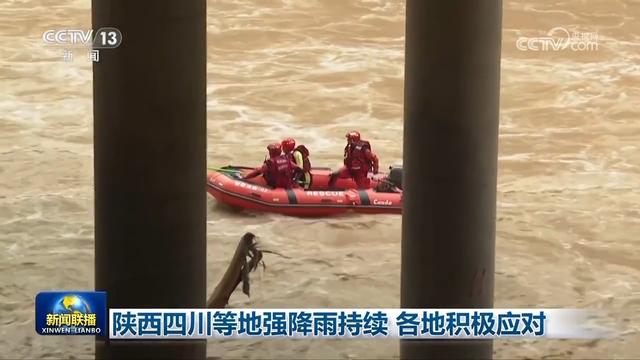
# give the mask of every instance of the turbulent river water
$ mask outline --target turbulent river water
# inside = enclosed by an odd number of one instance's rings
[[[501,110],[495,303],[497,307],[569,307],[605,309],[621,331],[613,340],[575,341],[498,341],[495,345],[496,358],[640,358],[640,3],[636,0],[504,1]],[[223,0],[208,2],[208,164],[260,164],[267,143],[291,135],[311,148],[314,165],[336,166],[340,163],[345,130],[358,127],[380,155],[383,167],[401,162],[405,1],[393,0]],[[91,358],[93,353],[93,340],[82,337],[41,337],[34,333],[33,295],[44,289],[89,289],[93,287],[92,65],[80,51],[71,62],[62,60],[62,49],[44,46],[41,36],[46,29],[66,27],[90,28],[90,0],[5,0],[0,5],[0,267],[0,358]],[[208,278],[211,291],[244,231],[257,233],[265,247],[279,250],[292,259],[267,256],[267,271],[254,274],[251,299],[238,292],[232,299],[233,307],[399,307],[401,216],[350,216],[337,219],[309,220],[228,212],[208,199]],[[397,358],[397,341],[254,341],[209,341],[209,355],[227,358]],[[518,38],[544,36],[556,26],[572,32],[597,33],[597,46],[544,51],[520,50]]]

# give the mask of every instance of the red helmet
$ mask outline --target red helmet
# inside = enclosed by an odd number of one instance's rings
[[[283,151],[286,153],[294,150],[296,143],[294,139],[292,138],[287,138],[283,140],[282,140],[281,144],[282,148],[282,152]]]
[[[361,137],[359,132],[355,130],[349,131],[346,135],[347,140],[351,142],[355,141],[359,141]]]
[[[267,146],[267,149],[269,153],[270,157],[273,157],[281,155],[282,151],[281,145],[278,143],[272,143]]]

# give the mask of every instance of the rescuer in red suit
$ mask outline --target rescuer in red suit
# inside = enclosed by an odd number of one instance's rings
[[[298,184],[302,185],[306,189],[310,188],[311,180],[311,165],[309,159],[309,150],[303,145],[296,146],[296,141],[292,138],[287,138],[281,141],[282,150],[284,154],[299,167],[301,167],[303,171],[297,171],[294,174],[294,178]]]
[[[378,174],[379,161],[378,157],[372,150],[369,142],[361,139],[359,131],[351,131],[346,134],[347,144],[344,150],[344,165],[337,171],[331,174],[329,182],[329,188],[333,187],[338,178],[351,178],[356,182],[358,189],[365,189],[370,188],[370,180],[367,175],[371,170],[374,174]]]
[[[289,158],[289,157],[282,153],[282,149],[280,143],[273,143],[267,146],[269,154],[269,158],[265,160],[262,166],[254,170],[245,176],[244,179],[249,179],[257,176],[263,174],[268,185],[274,188],[282,188],[289,189],[299,187],[294,180],[294,173],[298,168]]]

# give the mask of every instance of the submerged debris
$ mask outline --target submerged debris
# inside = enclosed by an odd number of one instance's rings
[[[249,274],[253,271],[255,271],[261,264],[266,271],[266,265],[263,259],[264,253],[274,254],[282,257],[289,258],[275,251],[260,249],[256,240],[256,236],[252,232],[247,232],[242,237],[238,245],[230,263],[223,276],[214,290],[207,303],[207,308],[223,308],[227,306],[230,297],[240,283],[242,283],[242,290],[245,295],[250,296],[250,285]]]

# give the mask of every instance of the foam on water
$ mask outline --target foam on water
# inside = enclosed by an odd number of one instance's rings
[[[621,339],[589,342],[496,342],[498,358],[557,356],[563,358],[630,358],[640,354],[640,276],[638,244],[640,229],[640,133],[638,129],[640,90],[640,33],[637,2],[629,0],[551,1],[505,1],[504,18],[497,230],[496,307],[585,307],[606,309],[625,335]],[[402,118],[405,1],[395,0],[300,1],[220,0],[208,2],[208,59],[207,70],[208,158],[210,166],[226,163],[257,166],[264,158],[266,144],[290,135],[308,146],[315,166],[340,166],[345,132],[357,127],[381,156],[381,168],[402,162]],[[0,32],[0,250],[0,351],[11,358],[71,357],[91,358],[93,339],[37,337],[33,330],[33,294],[45,289],[93,288],[93,210],[91,64],[78,58],[73,63],[63,63],[61,49],[41,45],[41,35],[45,29],[68,26],[88,28],[91,19],[89,0],[7,0],[0,5]],[[243,232],[256,232],[264,248],[278,250],[290,259],[267,255],[267,271],[254,276],[251,299],[237,293],[231,299],[233,307],[395,307],[399,305],[401,217],[352,215],[333,219],[295,219],[230,211],[209,198],[207,230],[209,291],[224,270]],[[210,354],[230,358],[397,358],[397,342],[296,342],[222,341],[211,343]],[[598,34],[599,48],[593,52],[521,52],[514,45],[519,36],[543,36],[555,26]]]

